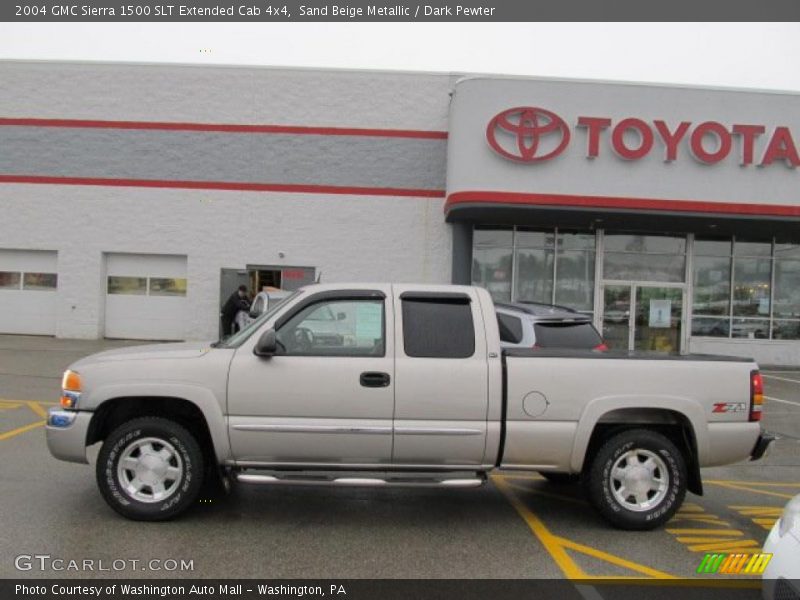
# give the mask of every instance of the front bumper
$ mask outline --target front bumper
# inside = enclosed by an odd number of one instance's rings
[[[48,447],[54,457],[65,461],[83,463],[88,463],[86,455],[86,446],[87,434],[93,413],[84,411],[69,411],[52,408],[48,410],[48,416],[45,428]]]
[[[759,436],[751,452],[750,459],[752,461],[758,460],[768,455],[772,444],[777,438],[776,436],[768,432],[762,432]]]

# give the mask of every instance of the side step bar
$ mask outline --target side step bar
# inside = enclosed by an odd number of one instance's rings
[[[272,475],[249,473],[239,473],[235,475],[237,481],[250,484],[271,485],[307,485],[365,487],[456,487],[461,488],[478,487],[484,484],[486,479],[481,477],[467,478],[438,479],[404,478],[341,477],[323,478],[280,477]]]

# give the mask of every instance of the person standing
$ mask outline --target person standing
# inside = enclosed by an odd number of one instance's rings
[[[234,324],[237,313],[242,310],[246,311],[249,310],[250,304],[247,297],[247,287],[241,284],[235,293],[231,295],[225,303],[222,308],[220,315],[222,323],[223,333],[223,338],[234,333]]]

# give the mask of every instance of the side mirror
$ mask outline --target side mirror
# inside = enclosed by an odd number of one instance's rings
[[[273,329],[269,329],[262,334],[255,346],[253,351],[255,355],[262,357],[271,357],[277,353],[278,343],[277,344],[276,331]]]

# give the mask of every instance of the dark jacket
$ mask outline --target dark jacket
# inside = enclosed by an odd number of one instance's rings
[[[249,311],[250,304],[248,300],[239,296],[238,291],[235,291],[229,298],[222,307],[221,315],[228,320],[233,320],[240,309],[241,310]]]

